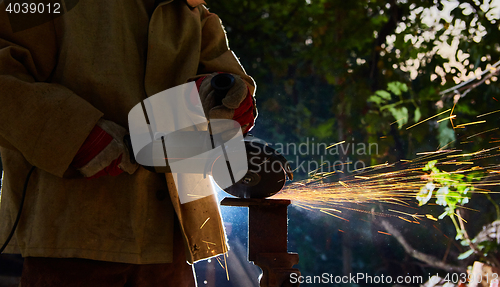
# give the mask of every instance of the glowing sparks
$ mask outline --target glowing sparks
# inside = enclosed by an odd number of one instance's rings
[[[455,127],[453,123],[453,118],[451,118],[453,116],[453,112],[456,105],[458,101],[457,100],[454,104],[450,113],[450,118],[449,117],[450,121],[450,122],[452,126],[454,130],[455,128]]]
[[[456,213],[453,214],[456,216],[466,223],[468,222],[462,217]]]
[[[345,221],[350,221],[346,219],[337,215],[331,213],[324,210],[325,209],[320,209],[319,211],[334,217],[341,219]]]
[[[341,181],[339,181],[340,184],[346,188],[349,188],[349,186],[343,182]]]
[[[477,124],[486,123],[485,119],[480,121],[473,122],[462,124],[455,126],[455,128],[462,128],[469,125],[473,125]]]
[[[498,128],[495,128],[482,132],[472,135],[466,138],[469,139],[476,136],[486,133],[496,130],[500,129]]]
[[[500,171],[499,165],[484,167],[480,166],[483,159],[500,156],[500,146],[495,146],[490,148],[470,153],[463,153],[459,150],[442,150],[418,153],[418,158],[411,160],[402,160],[399,166],[386,163],[367,167],[359,170],[353,175],[342,175],[341,180],[330,179],[339,173],[329,173],[328,177],[324,177],[320,180],[308,179],[287,185],[281,192],[272,197],[278,199],[290,199],[295,206],[308,211],[317,211],[340,220],[349,221],[344,214],[340,215],[341,211],[345,210],[363,213],[373,216],[394,217],[409,223],[420,224],[421,219],[436,221],[435,217],[429,214],[421,214],[407,210],[416,206],[416,196],[420,190],[429,180],[429,176],[421,170],[431,158],[438,160],[438,165],[446,166],[449,174],[458,173],[468,177],[470,172],[483,171],[487,174],[483,180],[471,182],[474,190],[470,192],[483,193],[489,193],[488,186],[497,186],[500,182],[498,178]],[[380,203],[405,208],[389,209],[385,212],[378,212],[366,210],[362,208],[354,208],[350,205],[356,204],[361,205],[370,203]],[[467,160],[458,161],[462,158],[467,158]],[[445,180],[454,181],[450,179],[441,178]]]
[[[388,217],[414,224],[423,224],[439,219],[424,212],[417,205],[416,196],[429,181],[438,178],[432,176],[431,171],[422,170],[430,160],[437,160],[436,166],[441,166],[442,173],[463,175],[465,180],[469,177],[470,193],[491,193],[490,188],[496,188],[500,183],[500,167],[499,163],[491,164],[484,164],[486,159],[500,157],[500,146],[489,145],[490,147],[472,152],[446,147],[455,142],[464,144],[476,141],[474,137],[495,131],[500,128],[493,128],[469,136],[463,135],[439,148],[435,151],[425,151],[417,153],[414,159],[403,159],[395,163],[383,163],[356,169],[351,174],[342,172],[338,170],[323,172],[319,168],[308,174],[309,178],[304,180],[286,185],[281,192],[271,197],[277,199],[286,199],[291,200],[293,205],[304,210],[326,215],[336,220],[349,221],[361,218],[353,218],[349,212],[361,213],[373,221],[378,217]],[[487,123],[483,120],[453,126],[453,121],[458,116],[453,114],[455,106],[452,108],[421,121],[407,128],[409,129],[446,113],[452,112],[445,118],[436,121],[439,123],[449,119],[454,129]],[[443,182],[458,182],[452,177],[446,177],[434,182],[436,191],[448,185]],[[500,142],[499,134],[489,134],[481,142]],[[480,172],[482,180],[478,181],[471,179],[477,177],[476,172]],[[499,110],[478,116],[478,118],[500,112]],[[346,142],[342,141],[325,148],[327,149]],[[392,234],[382,231],[377,232],[388,236]],[[453,214],[462,220],[459,214]],[[345,232],[341,228],[338,232]],[[349,163],[341,163],[342,166]],[[329,166],[331,168],[339,165]],[[388,205],[394,208],[389,209]]]
[[[208,217],[205,221],[200,227],[201,230],[210,219],[210,217]]]
[[[449,120],[456,118],[456,115],[452,115],[452,116],[438,120],[437,123],[439,123],[446,120],[451,119]]]
[[[347,141],[343,141],[336,143],[329,146],[324,149],[326,150],[337,145],[339,145],[344,143]]]
[[[405,118],[402,118],[391,123],[390,125],[392,125],[399,122],[404,120],[408,118],[407,117],[403,117]]]
[[[418,122],[415,124],[405,129],[407,130],[416,126],[431,119],[436,117],[447,112],[451,111],[451,109],[449,109],[447,110],[442,112],[428,118],[419,122]]]
[[[410,223],[413,223],[413,221],[412,221],[400,216],[397,217],[399,218]]]
[[[494,111],[487,113],[479,115],[476,117],[478,118],[489,115],[495,113],[500,112],[500,110],[495,110],[497,111]]]
[[[217,261],[221,267],[225,270],[226,270],[224,266],[219,258],[220,257],[216,257]]]
[[[416,153],[416,155],[422,155],[437,154],[446,152],[450,152],[452,150],[437,150],[439,151],[425,152]]]
[[[429,214],[424,215],[427,216],[425,217],[431,220],[436,221],[439,220],[433,216]]]
[[[389,211],[402,214],[406,215],[415,219],[415,220],[419,217],[423,217],[423,215],[413,214],[411,214],[401,211],[389,209],[388,211]]]

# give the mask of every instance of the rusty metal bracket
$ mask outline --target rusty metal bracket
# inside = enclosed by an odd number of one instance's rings
[[[290,276],[293,272],[300,276],[300,271],[292,267],[299,262],[299,256],[295,253],[288,253],[287,248],[287,208],[291,200],[273,199],[255,199],[233,198],[225,198],[221,201],[221,205],[232,206],[248,207],[249,220],[248,243],[248,260],[253,262],[263,270],[263,274],[260,280],[260,287],[294,287],[300,285],[290,283]]]

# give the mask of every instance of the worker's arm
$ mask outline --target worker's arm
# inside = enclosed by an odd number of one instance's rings
[[[49,22],[17,33],[12,32],[8,16],[5,11],[4,3],[0,3],[0,145],[4,147],[17,150],[22,153],[28,162],[37,167],[58,176],[62,176],[72,162],[75,155],[97,122],[102,117],[102,113],[70,90],[58,84],[47,83],[56,64],[58,55],[55,33],[53,23]]]
[[[257,116],[257,112],[254,95],[256,86],[252,78],[248,76],[234,54],[229,48],[227,44],[226,34],[217,15],[209,12],[202,4],[199,8],[202,16],[202,44],[200,58],[199,73],[202,74],[218,72],[230,73],[235,75],[236,80],[235,84],[228,93],[223,102],[223,106],[216,107],[208,106],[209,111],[205,111],[206,115],[212,118],[231,118],[239,122],[242,127],[244,133],[251,129]],[[200,89],[200,95],[205,108],[207,108],[207,102],[215,102],[211,98],[212,89],[209,82],[214,75],[213,74],[205,78],[198,79],[197,83]]]

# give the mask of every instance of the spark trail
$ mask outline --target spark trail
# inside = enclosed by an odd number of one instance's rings
[[[437,160],[436,166],[450,174],[461,174],[467,177],[473,172],[481,172],[483,176],[482,180],[469,183],[474,187],[474,193],[489,193],[496,192],[493,187],[500,185],[500,165],[488,163],[489,159],[500,157],[500,146],[469,153],[456,149],[439,150],[435,151],[418,153],[416,158],[412,160],[403,160],[393,164],[385,163],[358,170],[349,176],[333,171],[322,173],[312,173],[310,178],[289,184],[279,193],[271,198],[282,199],[290,199],[295,206],[309,210],[315,210],[347,221],[342,215],[342,210],[348,210],[367,213],[382,216],[391,216],[400,218],[415,223],[422,219],[435,220],[434,216],[427,214],[406,214],[401,218],[402,215],[393,212],[387,213],[374,213],[363,209],[363,204],[378,203],[396,205],[402,207],[415,207],[417,202],[415,198],[420,189],[429,182],[429,173],[422,170],[428,161]],[[359,204],[361,208],[352,208],[353,204]],[[339,179],[334,177],[340,175]]]

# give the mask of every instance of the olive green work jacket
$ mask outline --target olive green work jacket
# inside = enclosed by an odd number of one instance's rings
[[[39,257],[71,257],[139,264],[163,263],[171,261],[173,248],[172,243],[173,222],[177,213],[186,245],[187,261],[194,262],[226,251],[226,242],[215,195],[184,204],[180,203],[171,175],[152,173],[141,167],[132,176],[125,173],[115,177],[107,176],[90,180],[79,177],[67,177],[70,163],[99,118],[111,120],[127,128],[127,118],[129,110],[146,98],[164,90],[184,83],[199,75],[219,71],[238,74],[254,88],[254,82],[245,72],[227,45],[226,36],[218,16],[210,12],[197,1],[170,0],[162,2],[155,8],[155,0],[80,0],[64,14],[47,22],[17,31],[23,15],[7,15],[5,4],[0,1],[0,150],[4,170],[0,211],[0,242],[4,241],[16,217],[26,175],[32,165],[37,166],[29,182],[23,213],[15,234],[6,252]]]

